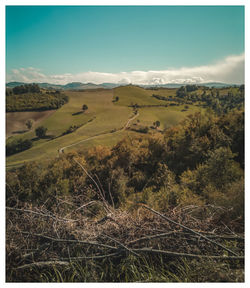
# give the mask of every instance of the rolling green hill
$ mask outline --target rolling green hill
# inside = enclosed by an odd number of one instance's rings
[[[187,110],[185,109],[185,105],[164,107],[168,102],[161,100],[152,97],[153,94],[158,94],[167,98],[170,96],[174,97],[177,89],[159,89],[155,90],[151,89],[144,89],[140,87],[130,85],[130,86],[119,87],[114,89],[114,99],[119,96],[119,100],[114,105],[121,106],[129,106],[132,104],[151,106],[151,107],[139,107],[140,114],[138,118],[140,125],[147,126],[152,126],[153,122],[158,121],[161,123],[160,128],[165,129],[177,124],[182,120],[188,115],[203,110],[203,109],[194,105],[189,105]],[[159,107],[160,104],[162,107]]]
[[[129,85],[107,90],[107,89],[91,91],[64,91],[65,95],[69,97],[69,102],[58,109],[46,118],[35,124],[32,130],[8,138],[7,142],[20,138],[24,139],[30,139],[33,144],[32,148],[14,155],[7,157],[7,166],[11,167],[18,164],[36,159],[49,159],[58,155],[59,150],[71,151],[80,148],[84,150],[96,145],[103,145],[112,146],[125,136],[133,135],[146,127],[149,134],[158,133],[172,126],[176,125],[188,115],[199,111],[203,113],[208,106],[202,102],[189,102],[192,104],[178,103],[176,96],[177,88],[142,89],[141,87]],[[47,128],[47,137],[42,139],[38,139],[35,134],[35,129],[41,125]],[[224,88],[219,91],[221,96],[230,92],[236,93],[238,88]],[[197,90],[188,94],[189,95],[196,94],[199,99],[204,92],[203,88]],[[77,128],[71,133],[65,134],[71,125]],[[165,97],[163,101],[152,96],[154,94]],[[206,95],[211,98],[212,90],[207,88]],[[89,107],[84,113],[82,110],[83,103]],[[160,125],[156,130],[153,124],[158,120]],[[193,100],[188,95],[187,101]],[[128,129],[123,129],[129,122]],[[135,119],[129,120],[135,115],[137,115]],[[130,107],[136,104],[140,107]]]
[[[115,97],[119,97],[119,101],[115,103],[118,105],[127,106],[135,104],[142,105],[164,105],[167,103],[164,101],[158,100],[151,96],[154,92],[155,94],[154,90],[147,90],[137,86],[128,85],[130,86],[126,86],[115,88],[114,91],[114,95]],[[175,95],[175,89],[170,89],[172,90],[166,90],[172,94]],[[161,89],[161,91],[163,90],[165,89]]]

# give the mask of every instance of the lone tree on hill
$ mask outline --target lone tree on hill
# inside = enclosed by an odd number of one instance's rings
[[[47,130],[47,128],[42,126],[39,126],[35,131],[36,135],[38,138],[42,138],[45,137]]]
[[[83,104],[82,109],[84,113],[86,110],[88,110],[88,106],[85,104]]]
[[[152,124],[154,125],[156,129],[159,127],[160,127],[160,121],[157,120],[157,121]]]
[[[32,127],[34,122],[32,119],[28,119],[25,123],[25,124],[30,131]]]
[[[160,121],[157,120],[155,123],[157,128],[160,127]]]

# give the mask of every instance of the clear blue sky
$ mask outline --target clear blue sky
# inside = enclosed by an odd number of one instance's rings
[[[86,71],[111,72],[142,70],[162,70],[170,68],[190,67],[209,64],[213,63],[229,55],[237,55],[244,52],[244,8],[240,6],[158,6],[129,6],[125,7],[81,6],[6,6],[6,54],[7,72],[13,69],[24,67],[33,67],[41,69],[45,74],[78,73]]]

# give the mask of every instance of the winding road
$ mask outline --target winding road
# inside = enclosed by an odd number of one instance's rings
[[[108,132],[100,134],[94,136],[88,137],[90,138],[84,139],[82,140],[69,145],[63,147],[58,150],[59,154],[64,152],[64,149],[77,145],[77,144],[85,142],[96,138],[107,134],[109,134],[112,132]],[[131,118],[130,118],[124,126],[123,128],[119,129],[116,131],[112,133],[112,134],[116,133],[120,131],[124,131],[128,126],[130,122],[134,120],[135,118],[139,116],[139,112],[136,114]]]

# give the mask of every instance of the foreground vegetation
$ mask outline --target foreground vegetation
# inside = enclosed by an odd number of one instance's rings
[[[156,129],[154,134],[144,134],[138,133],[119,142],[112,147],[97,146],[90,149],[61,154],[56,158],[47,162],[31,162],[18,169],[9,170],[6,175],[7,223],[6,227],[7,251],[7,281],[41,281],[64,282],[102,281],[181,282],[244,282],[244,111],[232,109],[229,113],[196,113],[188,116],[178,125],[167,129],[163,132]],[[121,95],[115,105],[119,103]]]
[[[244,238],[239,233],[234,234],[219,222],[215,224],[216,218],[221,216],[223,212],[220,207],[209,205],[197,207],[192,205],[184,208],[178,207],[169,210],[159,216],[147,209],[147,206],[139,205],[129,212],[113,208],[103,201],[85,202],[82,197],[67,199],[54,198],[54,206],[48,211],[47,207],[43,205],[33,207],[27,204],[21,208],[13,207],[7,209],[7,218],[13,225],[7,225],[7,282],[244,282],[243,270],[244,264]],[[162,218],[162,215],[171,221],[181,222],[185,227],[189,227],[189,231]],[[95,219],[98,213],[99,218]]]

